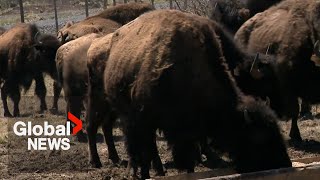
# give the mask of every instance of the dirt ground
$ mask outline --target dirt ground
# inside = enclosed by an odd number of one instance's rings
[[[21,98],[20,109],[22,117],[18,118],[7,118],[1,117],[0,122],[0,178],[3,179],[92,179],[127,179],[125,162],[128,160],[125,150],[123,137],[120,129],[116,127],[113,131],[115,138],[117,150],[122,160],[124,160],[122,164],[113,165],[107,158],[107,149],[100,130],[97,137],[98,141],[98,150],[103,166],[101,169],[91,168],[88,162],[88,147],[86,143],[78,143],[74,138],[70,138],[71,144],[70,150],[66,151],[61,150],[57,151],[27,151],[27,139],[13,135],[13,124],[17,121],[30,121],[34,124],[43,124],[43,121],[47,121],[51,124],[56,125],[65,123],[65,116],[64,114],[65,102],[62,96],[59,102],[59,112],[55,115],[48,112],[44,114],[38,114],[39,104],[37,98],[33,96],[34,91],[31,89]],[[293,144],[288,141],[288,135],[291,122],[279,122],[284,136],[288,145],[288,152],[291,158],[294,159],[320,156],[320,119],[319,119],[316,105],[313,109],[314,120],[299,120],[299,126],[304,142],[298,145]],[[165,141],[160,137],[157,142],[160,155],[163,163],[167,170],[166,175],[169,176],[180,174],[186,172],[179,172],[171,167],[172,161],[170,152]],[[49,107],[51,107],[52,99],[52,81],[47,78],[48,95],[47,102]],[[205,164],[199,164],[196,168],[196,172],[206,171],[210,170]],[[3,115],[2,104],[0,102],[1,116]],[[151,176],[156,176],[152,170]],[[11,107],[12,110],[12,103],[10,103]]]

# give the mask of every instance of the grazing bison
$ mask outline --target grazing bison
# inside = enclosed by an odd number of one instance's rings
[[[113,32],[120,27],[122,22],[126,22],[132,20],[148,10],[151,10],[147,4],[141,3],[131,3],[128,5],[119,5],[104,11],[104,15],[98,15],[90,17],[76,24],[72,25],[72,22],[67,23],[66,28],[63,28],[63,32],[71,32],[77,34],[70,39],[78,38],[77,42],[67,43],[59,48],[56,61],[61,83],[63,86],[67,103],[67,111],[71,111],[75,116],[80,117],[82,101],[86,99],[88,78],[87,65],[87,58],[86,53],[93,39],[97,38],[99,35],[91,33],[106,34]],[[57,103],[62,87],[56,86],[55,90],[54,103],[57,109]],[[112,147],[113,145],[113,139],[107,140]],[[84,140],[82,134],[79,134],[79,140]],[[110,18],[119,21],[119,23],[114,21],[106,18]],[[99,30],[97,31],[90,31],[91,28]],[[91,34],[82,38],[86,34]],[[118,157],[115,155],[111,157]],[[112,128],[112,126],[108,128]]]
[[[12,116],[8,109],[7,100],[8,95],[11,97],[14,103],[14,107],[13,116],[19,116],[20,87],[22,86],[27,91],[34,79],[36,83],[35,92],[40,99],[40,110],[43,111],[47,109],[47,106],[45,101],[46,89],[43,77],[43,72],[47,73],[56,79],[55,55],[60,43],[55,36],[41,34],[36,25],[30,24],[22,24],[17,25],[10,29],[0,36],[0,54],[1,58],[0,65],[0,77],[3,84],[1,88],[1,95],[3,103],[4,112],[4,116],[8,117]]]
[[[318,82],[320,81],[320,69],[315,66],[314,62],[310,60],[313,53],[315,43],[319,40],[320,30],[320,24],[319,20],[320,12],[320,2],[316,0],[305,1],[303,0],[288,0],[280,3],[276,6],[254,16],[243,25],[235,35],[235,39],[245,48],[253,52],[264,52],[269,48],[269,53],[274,55],[278,58],[274,69],[276,73],[277,83],[280,87],[281,92],[273,92],[273,94],[278,93],[283,99],[271,98],[271,104],[278,114],[292,118],[292,123],[290,133],[291,139],[301,141],[301,136],[297,124],[299,111],[298,96],[311,103],[316,103],[320,101]],[[320,57],[318,44],[315,48],[315,54]]]
[[[101,35],[92,33],[81,37],[73,41],[71,41],[63,45],[57,50],[56,59],[56,63],[59,81],[64,91],[65,100],[67,101],[66,112],[70,112],[80,119],[82,106],[86,99],[88,84],[87,58],[87,51],[93,41]],[[85,141],[83,133],[78,133],[77,136],[80,141]]]
[[[172,148],[173,157],[178,168],[185,169],[192,173],[194,166],[194,161],[197,157],[197,143],[204,137],[211,138],[216,147],[229,153],[238,171],[244,172],[292,166],[276,122],[277,118],[271,109],[264,105],[241,93],[229,71],[221,47],[220,39],[215,33],[216,23],[205,18],[172,10],[160,10],[144,14],[130,23],[120,28],[112,34],[105,36],[104,42],[95,48],[103,47],[104,61],[96,61],[92,62],[97,69],[89,69],[89,75],[93,70],[97,73],[104,73],[104,81],[105,96],[112,107],[121,115],[124,126],[128,152],[132,165],[141,166],[141,178],[149,178],[150,161],[154,155],[154,142],[156,129],[161,129]],[[91,131],[88,126],[88,133]]]
[[[233,1],[227,0],[210,0],[211,6],[212,6],[211,19],[212,19],[222,24],[229,30],[234,34],[241,26],[244,22],[257,13],[261,12],[267,9],[271,6],[281,1],[282,0],[231,0]]]
[[[72,22],[68,22],[58,33],[58,38],[64,43],[73,40],[86,34],[93,33],[97,33],[102,32],[100,33],[106,34],[110,33],[114,31],[121,26],[125,24],[146,12],[154,9],[150,4],[146,3],[128,3],[126,4],[117,5],[106,10],[96,15],[87,18],[77,23],[73,24]]]
[[[88,101],[87,114],[87,118],[88,124],[87,129],[89,141],[90,157],[90,163],[95,167],[102,167],[99,156],[97,152],[96,141],[96,135],[98,127],[102,125],[103,132],[105,137],[108,148],[109,158],[115,163],[119,161],[119,158],[115,148],[112,133],[112,129],[118,114],[113,111],[109,104],[105,99],[103,87],[103,74],[105,67],[105,62],[108,56],[107,50],[110,49],[110,38],[113,34],[110,34],[103,37],[99,38],[92,43],[87,53],[88,59],[89,82]],[[153,164],[158,176],[164,176],[164,171],[161,160],[159,156],[155,141],[155,138],[152,145],[153,151]]]

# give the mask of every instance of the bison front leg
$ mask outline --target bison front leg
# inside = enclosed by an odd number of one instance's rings
[[[292,120],[290,132],[289,137],[290,135],[291,140],[298,142],[301,142],[302,140],[298,126],[297,122],[299,114],[299,106],[298,101],[296,98],[295,101],[293,103],[289,103],[292,105]]]
[[[12,116],[8,108],[7,100],[8,92],[8,84],[5,82],[1,89],[1,96],[3,104],[4,112],[4,117],[12,117]]]
[[[46,109],[47,111],[47,107],[45,99],[46,95],[46,89],[43,76],[42,73],[37,75],[36,74],[35,79],[36,83],[35,92],[38,97],[39,97],[40,101],[40,113],[43,113]]]
[[[11,90],[13,91],[9,94],[11,94],[11,97],[14,103],[14,107],[13,116],[15,117],[19,117],[20,115],[19,107],[19,103],[21,98],[20,93],[19,87],[16,83],[16,86],[15,84]]]
[[[125,129],[124,133],[126,137],[127,149],[130,158],[129,161],[131,165],[133,165],[134,170],[136,169],[135,165],[140,165],[141,169],[141,179],[149,179],[150,177],[149,171],[151,166],[151,161],[154,155],[154,143],[155,129],[152,128],[152,126],[144,116],[143,113],[134,113],[129,115],[129,116],[125,123]]]

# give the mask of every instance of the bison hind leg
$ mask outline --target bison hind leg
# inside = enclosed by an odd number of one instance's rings
[[[13,117],[9,110],[7,102],[8,90],[8,86],[6,82],[5,82],[1,89],[1,96],[3,104],[4,112],[4,117]]]

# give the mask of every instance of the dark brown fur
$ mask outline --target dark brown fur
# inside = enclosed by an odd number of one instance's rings
[[[277,77],[281,86],[281,91],[277,92],[284,99],[272,99],[270,100],[280,102],[274,106],[279,115],[283,115],[292,118],[292,125],[290,133],[290,137],[295,140],[301,140],[300,133],[297,124],[297,120],[299,112],[299,107],[297,98],[300,97],[308,101],[315,102],[320,102],[319,89],[317,85],[320,80],[320,71],[310,59],[313,53],[313,45],[320,37],[320,24],[319,20],[320,14],[320,2],[315,0],[303,1],[305,0],[287,0],[263,12],[258,14],[247,21],[239,30],[235,36],[236,40],[246,49],[253,52],[260,52],[264,53],[269,46],[269,53],[277,56],[277,63],[276,67]]]
[[[0,36],[0,47],[1,51],[0,55],[1,59],[0,64],[0,78],[4,83],[1,89],[1,93],[4,109],[4,116],[11,117],[7,104],[7,96],[9,95],[14,102],[14,116],[19,116],[20,114],[19,109],[20,93],[19,89],[21,86],[28,90],[33,80],[37,81],[35,91],[41,102],[40,109],[42,111],[47,109],[45,100],[46,90],[43,77],[43,72],[49,73],[54,79],[56,76],[56,72],[54,59],[56,51],[60,45],[60,42],[53,36],[40,33],[38,29],[35,25],[25,24],[19,24],[10,29]]]
[[[219,39],[215,33],[216,24],[210,20],[197,16],[176,11],[164,10],[158,10],[144,15],[120,28],[114,33],[106,37],[104,49],[106,63],[104,73],[104,84],[105,94],[111,105],[123,116],[124,128],[127,141],[127,148],[131,161],[141,167],[141,178],[148,178],[150,163],[153,156],[155,130],[159,128],[164,131],[168,142],[172,145],[174,159],[178,168],[187,169],[193,171],[197,142],[204,137],[212,138],[215,144],[222,150],[229,152],[237,168],[241,172],[291,166],[282,138],[276,123],[276,117],[269,108],[255,101],[250,97],[244,96],[238,88],[227,67]]]

